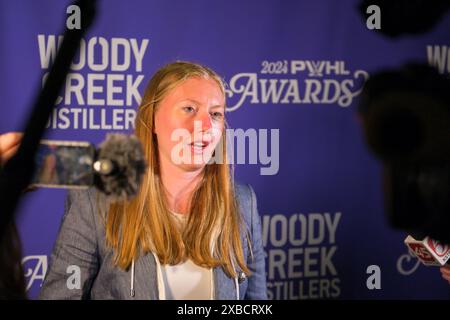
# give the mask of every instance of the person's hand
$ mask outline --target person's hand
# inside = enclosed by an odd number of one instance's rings
[[[441,266],[440,271],[441,273],[443,278],[449,282],[450,284],[450,265],[446,265],[442,267]]]
[[[1,134],[0,137],[0,165],[2,165],[8,161],[17,151],[19,147],[23,134],[24,133],[16,132],[7,132],[9,133]]]
[[[20,145],[24,133],[18,132],[9,132],[4,134],[0,134],[0,166],[4,165],[17,151]],[[29,186],[23,191],[26,192],[33,191],[38,188],[34,186]]]

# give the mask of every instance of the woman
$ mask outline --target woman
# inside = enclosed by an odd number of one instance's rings
[[[261,226],[254,193],[251,187],[234,184],[228,163],[209,163],[211,158],[220,154],[226,160],[225,118],[225,92],[223,82],[215,72],[203,66],[187,62],[175,62],[162,67],[149,82],[137,114],[135,133],[142,143],[147,161],[149,165],[138,195],[131,201],[109,205],[99,200],[95,190],[69,192],[62,224],[51,258],[51,264],[40,293],[42,299],[217,299],[266,299],[265,261],[261,238]]]

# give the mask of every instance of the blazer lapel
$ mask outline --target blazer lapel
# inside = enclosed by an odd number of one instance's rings
[[[158,300],[159,298],[156,263],[155,259],[152,253],[150,252],[145,255],[146,256],[141,257],[136,261],[135,272],[134,287],[135,285],[135,299],[143,299]]]
[[[234,282],[234,279],[228,277],[224,272],[221,267],[217,267],[213,269],[214,285],[214,299],[219,300],[236,300],[236,290]]]

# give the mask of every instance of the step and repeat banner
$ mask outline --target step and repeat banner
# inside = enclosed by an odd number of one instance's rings
[[[227,117],[231,128],[244,130],[258,150],[244,161],[235,161],[236,180],[252,185],[257,195],[267,264],[267,288],[270,299],[450,299],[450,285],[441,278],[438,268],[426,268],[410,256],[403,242],[406,233],[389,228],[384,210],[380,164],[366,148],[357,114],[358,97],[365,81],[373,74],[387,68],[398,68],[410,60],[434,65],[444,74],[450,73],[450,16],[445,17],[433,30],[420,36],[389,39],[366,27],[366,19],[357,11],[358,1],[274,1],[242,1],[107,0],[98,2],[98,17],[93,27],[84,37],[48,125],[49,139],[101,142],[109,132],[133,133],[136,110],[146,85],[154,72],[166,63],[178,60],[199,62],[216,70],[227,82]],[[52,64],[62,39],[69,1],[43,0],[0,1],[0,96],[1,102],[0,133],[21,130],[36,94]],[[16,219],[23,243],[23,263],[30,298],[36,298],[49,264],[49,259],[64,209],[65,190],[41,189],[25,194]]]

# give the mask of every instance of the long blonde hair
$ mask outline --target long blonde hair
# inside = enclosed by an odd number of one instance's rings
[[[137,196],[130,201],[111,204],[106,220],[106,241],[114,250],[114,263],[122,269],[127,269],[137,256],[152,251],[157,254],[161,264],[175,265],[189,258],[199,266],[211,268],[221,266],[228,276],[235,277],[236,273],[234,267],[236,263],[246,274],[250,274],[242,248],[241,231],[245,231],[234,192],[233,174],[227,161],[225,127],[223,131],[221,144],[223,159],[222,163],[207,164],[204,168],[202,178],[192,195],[186,227],[183,231],[179,230],[168,208],[160,174],[157,139],[153,131],[155,115],[159,103],[168,92],[187,79],[197,77],[215,80],[225,97],[224,84],[219,76],[209,68],[190,62],[175,62],[166,65],[157,71],[148,84],[137,113],[135,133],[143,146],[148,168]]]

